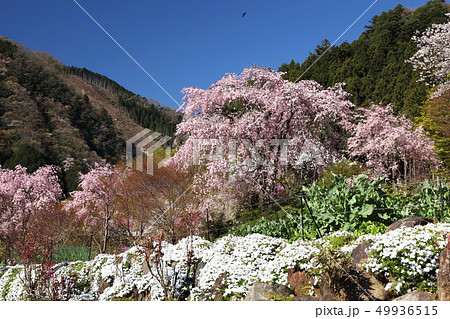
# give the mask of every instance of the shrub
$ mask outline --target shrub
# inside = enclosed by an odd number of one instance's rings
[[[322,175],[321,179],[319,180],[318,184],[329,188],[332,184],[334,175],[339,175],[343,177],[348,180],[356,176],[364,173],[368,169],[357,162],[352,162],[345,159],[335,164],[329,165]]]

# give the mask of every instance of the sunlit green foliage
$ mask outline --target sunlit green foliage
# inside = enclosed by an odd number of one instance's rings
[[[441,220],[441,205],[439,183],[426,181],[419,185],[413,185],[408,189],[398,188],[396,190],[384,185],[381,179],[371,180],[365,175],[359,175],[351,180],[346,180],[343,176],[335,175],[330,182],[315,183],[309,188],[304,188],[309,209],[303,204],[303,228],[300,202],[291,202],[289,206],[273,204],[266,208],[260,207],[242,214],[240,220],[243,224],[231,232],[236,235],[242,236],[253,233],[289,239],[306,238],[313,238],[319,235],[316,224],[322,234],[340,230],[354,231],[358,235],[383,233],[387,226],[401,218],[415,216],[429,217]],[[450,190],[448,184],[445,180],[442,184],[442,205],[445,221],[450,220]]]
[[[417,51],[416,44],[410,40],[417,30],[421,32],[434,23],[442,23],[448,20],[445,15],[449,10],[444,0],[431,0],[425,5],[414,10],[409,9],[399,5],[392,10],[374,16],[369,24],[359,38],[351,43],[345,42],[338,46],[330,47],[330,42],[326,40],[322,41],[303,63],[292,60],[289,64],[285,63],[278,70],[286,72],[285,78],[291,81],[295,81],[305,72],[301,79],[309,79],[314,80],[325,86],[331,86],[336,83],[341,82],[347,83],[346,90],[353,95],[352,100],[357,106],[367,106],[369,101],[394,104],[394,112],[401,112],[411,118],[420,116],[422,107],[427,98],[427,86],[422,82],[417,82],[418,74],[414,72],[410,64],[404,62]],[[326,49],[330,49],[309,70],[308,69]]]

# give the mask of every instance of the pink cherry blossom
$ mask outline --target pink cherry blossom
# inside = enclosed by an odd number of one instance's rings
[[[397,116],[393,115],[392,109],[389,105],[385,107],[373,104],[367,109],[362,109],[362,114],[358,117],[359,121],[353,126],[352,135],[348,140],[348,149],[351,156],[357,158],[369,168],[377,176],[388,179],[395,179],[399,178],[408,179],[409,177],[427,174],[432,170],[437,168],[440,164],[436,154],[433,141],[427,136],[421,126],[414,128],[412,122],[403,116]]]
[[[85,224],[93,228],[103,230],[103,242],[102,251],[106,251],[106,246],[110,233],[111,223],[113,222],[113,218],[117,213],[117,200],[121,184],[125,181],[131,170],[117,168],[107,164],[103,166],[96,163],[94,167],[86,174],[80,174],[80,182],[79,186],[80,190],[75,191],[70,194],[72,199],[65,202],[65,210],[74,212],[76,218],[80,220]]]
[[[315,174],[325,167],[333,158],[338,157],[345,144],[345,134],[350,126],[352,103],[347,100],[348,93],[343,90],[341,83],[326,89],[314,81],[289,82],[282,78],[283,73],[256,68],[247,68],[240,75],[228,74],[205,90],[197,88],[184,88],[184,103],[179,109],[185,113],[183,122],[178,125],[176,135],[183,143],[169,163],[181,169],[186,170],[195,165],[203,166],[203,171],[195,176],[194,184],[198,195],[211,198],[216,195],[225,200],[235,199],[234,195],[241,199],[251,192],[259,193],[262,198],[275,192],[280,183],[286,185],[289,171],[299,178]],[[300,161],[299,156],[304,153],[309,155]]]
[[[26,168],[19,165],[13,170],[3,169],[0,165],[0,238],[4,239],[8,244],[13,245],[12,241],[24,238],[33,226],[29,221],[39,219],[40,214],[52,212],[51,208],[55,206],[62,197],[62,191],[58,181],[57,174],[52,166],[45,166],[40,168],[33,173],[29,174]]]

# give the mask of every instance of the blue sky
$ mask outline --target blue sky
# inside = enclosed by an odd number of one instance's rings
[[[291,60],[303,61],[322,39],[327,38],[333,43],[375,0],[331,0],[327,1],[307,0],[288,1],[250,0],[157,1],[147,0],[120,1],[116,0],[77,0],[148,72],[180,104],[182,96],[181,88],[191,86],[206,88],[227,73],[239,73],[247,66],[253,64],[265,65],[277,70],[280,65]],[[65,64],[84,67],[107,76],[133,92],[176,108],[176,103],[151,79],[81,10],[73,0],[0,0],[0,34],[23,44],[33,50],[45,51],[58,58]],[[396,1],[378,0],[373,6],[337,43],[356,40],[373,15],[392,9],[398,4],[411,8],[425,5],[426,0]],[[244,12],[248,13],[242,18]]]

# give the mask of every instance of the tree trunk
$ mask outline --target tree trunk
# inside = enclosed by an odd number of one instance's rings
[[[98,251],[101,252],[102,247],[100,243],[101,242],[98,242],[96,238],[94,237],[96,236],[93,236],[93,240],[97,247],[98,247]]]
[[[104,235],[103,240],[102,253],[105,253],[106,251],[108,238],[109,236],[109,222],[110,218],[109,214],[108,214],[105,219]]]

